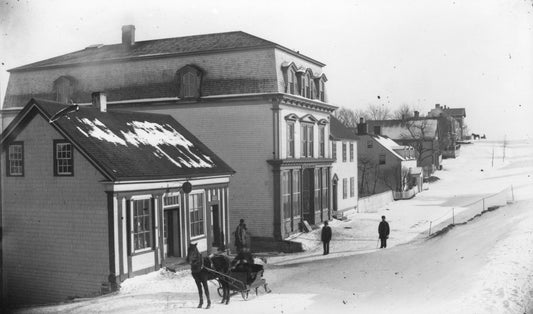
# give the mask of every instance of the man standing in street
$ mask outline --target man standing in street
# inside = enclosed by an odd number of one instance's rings
[[[389,225],[387,221],[384,219],[387,217],[383,216],[382,215],[382,220],[379,225],[378,229],[379,237],[381,241],[381,247],[379,248],[386,248],[387,244],[386,244],[390,231]]]
[[[332,231],[328,224],[328,221],[324,221],[324,225],[321,232],[321,239],[323,243],[323,255],[325,255],[329,254],[329,243],[332,237]]]

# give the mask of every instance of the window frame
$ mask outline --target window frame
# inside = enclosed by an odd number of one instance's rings
[[[355,179],[354,177],[350,177],[350,198],[353,198],[355,195]]]
[[[155,233],[154,202],[153,198],[149,197],[143,197],[141,198],[133,198],[129,200],[130,224],[130,249],[131,255],[136,255],[155,250]],[[136,202],[148,202],[148,214],[142,215],[144,223],[144,219],[148,219],[149,230],[142,230],[142,232],[136,232],[135,228],[136,216],[137,218],[136,212],[137,208],[135,207]],[[148,246],[136,249],[137,237],[142,233],[144,237],[148,233],[150,242]],[[145,222],[142,226],[146,226]]]
[[[11,177],[24,177],[24,166],[25,162],[24,157],[24,142],[22,141],[13,141],[8,145],[5,158],[6,158],[6,176]],[[10,151],[11,147],[15,147],[16,146],[20,146],[21,150],[20,152],[21,158],[20,160],[12,160],[11,157],[11,153]],[[19,173],[13,173],[11,172],[12,168],[12,161],[20,161],[20,166],[15,166],[21,168],[21,172]]]
[[[188,209],[189,219],[188,224],[189,236],[191,240],[203,238],[207,236],[207,219],[205,195],[204,191],[193,192],[189,193],[188,198]],[[198,221],[193,221],[193,217],[192,213],[196,211],[192,206],[192,198],[200,196],[198,199],[202,201],[201,214],[202,212],[202,219],[196,220]],[[202,230],[203,233],[199,234],[193,236],[193,223],[196,224],[198,223],[201,222]]]
[[[378,164],[381,165],[385,165],[386,163],[386,155],[384,154],[379,154],[378,159]]]
[[[325,157],[325,126],[321,125],[320,127],[319,125],[319,157]]]
[[[332,159],[334,159],[334,161],[337,161],[337,143],[336,141],[332,141]]]
[[[373,148],[373,141],[372,140],[368,140],[367,143],[367,148],[371,148],[369,149]]]
[[[342,142],[342,162],[347,162],[347,144],[346,142]]]
[[[306,123],[302,122],[301,125],[301,148],[302,148],[300,153],[301,157],[308,158],[313,158],[314,156],[314,124],[310,123]]]
[[[350,162],[353,162],[354,160],[354,144],[355,143],[351,142],[349,144],[349,149],[350,159],[349,157]]]
[[[197,66],[190,64],[179,69],[176,73],[176,80],[177,86],[178,98],[187,100],[188,99],[196,99],[200,98],[202,94],[201,91],[204,72]]]
[[[347,199],[348,197],[348,183],[347,178],[343,178],[343,199]]]
[[[295,158],[295,122],[293,121],[287,121],[286,123],[287,125],[286,130],[287,134],[286,138],[287,142],[287,158]]]
[[[74,147],[72,143],[70,141],[61,139],[62,140],[53,140],[53,166],[54,176],[57,177],[70,177],[74,176]],[[59,173],[59,167],[58,163],[59,159],[57,158],[58,150],[58,145],[60,145],[61,144],[68,144],[70,147],[71,156],[67,159],[62,159],[65,160],[70,160],[71,172],[69,173]]]

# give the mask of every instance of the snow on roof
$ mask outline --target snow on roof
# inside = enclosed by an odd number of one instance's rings
[[[390,151],[393,155],[402,160],[406,160],[403,156],[396,152],[396,150],[407,149],[412,149],[411,147],[407,146],[400,145],[391,139],[387,137],[376,135],[377,136],[373,136],[375,140],[385,148]]]
[[[112,143],[116,145],[122,145],[126,146],[131,145],[138,147],[141,145],[151,146],[155,148],[155,155],[161,158],[166,158],[178,167],[199,168],[210,168],[215,167],[210,157],[199,152],[193,152],[191,149],[194,145],[177,131],[168,124],[162,125],[156,123],[145,121],[134,121],[125,123],[132,128],[126,132],[121,130],[121,135],[115,134],[100,121],[97,119],[91,120],[86,118],[76,119],[87,126],[86,131],[78,126],[77,130],[85,136]],[[182,150],[186,150],[188,154],[177,158],[169,155],[161,148],[164,146],[180,146]]]
[[[437,127],[437,119],[432,119],[423,118],[418,120],[408,120],[404,121],[400,120],[371,120],[367,121],[370,131],[373,126],[381,125],[381,134],[395,140],[404,139],[421,139],[422,137],[426,139],[431,139],[435,138]]]
[[[154,114],[143,112],[113,111],[101,112],[96,108],[87,106],[80,109],[56,120],[52,125],[100,170],[111,180],[140,180],[186,178],[202,176],[226,175],[235,173],[228,165],[170,115]],[[24,108],[6,130],[6,134],[12,132],[14,128],[24,127],[19,122],[25,117],[27,112],[38,108],[47,120],[56,113],[65,108],[65,105],[49,101],[32,99]]]

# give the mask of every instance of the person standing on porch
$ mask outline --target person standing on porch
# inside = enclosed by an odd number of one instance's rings
[[[381,241],[381,247],[379,248],[386,248],[387,244],[387,240],[390,233],[390,228],[385,216],[381,216],[382,220],[380,223],[378,228],[379,238]]]
[[[246,224],[244,223],[244,219],[240,219],[240,222],[235,231],[235,245],[238,253],[242,252],[243,248],[247,245],[247,239]]]
[[[328,221],[324,221],[324,225],[321,232],[321,240],[323,243],[323,255],[325,255],[329,254],[329,244],[332,237],[332,231],[328,224]]]

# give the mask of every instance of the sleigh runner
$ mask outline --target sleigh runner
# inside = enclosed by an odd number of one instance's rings
[[[218,276],[216,281],[212,280],[211,282],[217,285],[217,291],[220,297],[223,295],[222,281],[227,282],[233,294],[241,293],[242,299],[247,300],[251,290],[255,290],[256,295],[258,295],[258,290],[262,285],[266,293],[270,293],[271,292],[266,281],[263,277],[264,270],[262,265],[251,264],[249,270],[232,270],[226,274],[222,273],[210,268],[204,266],[205,269],[212,274]]]

